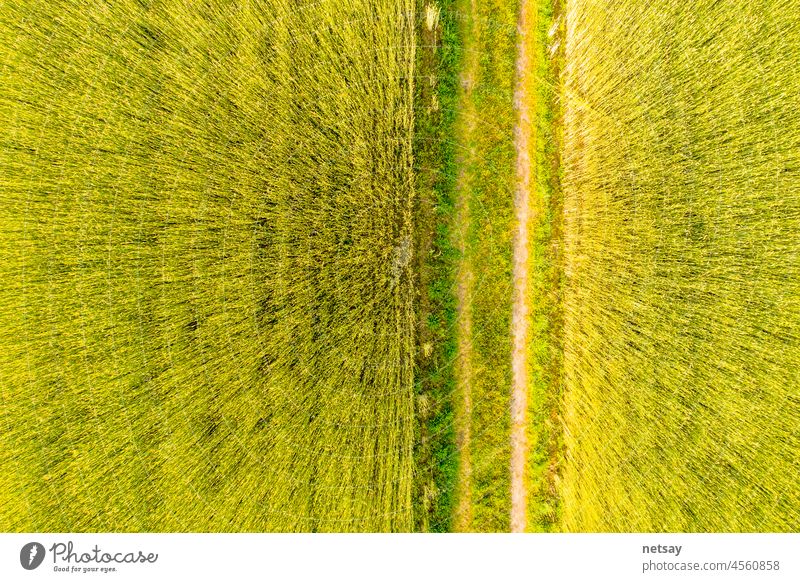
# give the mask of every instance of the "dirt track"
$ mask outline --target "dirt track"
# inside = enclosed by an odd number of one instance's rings
[[[516,225],[513,254],[514,296],[512,310],[512,343],[511,446],[511,510],[510,523],[512,532],[525,532],[527,512],[525,480],[525,466],[527,455],[527,417],[529,376],[528,372],[529,356],[528,346],[529,340],[529,265],[530,261],[529,228],[531,221],[532,159],[530,147],[534,143],[529,90],[529,83],[532,75],[530,59],[530,44],[527,35],[535,33],[535,23],[529,21],[531,9],[529,0],[521,1],[518,23],[518,49],[516,67],[515,105],[517,120],[515,127],[515,138],[517,185],[515,200]]]

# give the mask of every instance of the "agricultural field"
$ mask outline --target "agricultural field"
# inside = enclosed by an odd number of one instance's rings
[[[800,531],[800,71],[800,9],[791,1],[676,0],[207,0],[39,1],[0,1],[0,206],[0,531],[402,532]]]
[[[800,70],[800,6],[791,1],[626,2],[566,2],[563,92],[564,386],[563,415],[565,456],[560,490],[563,530],[576,531],[800,531],[800,253]]]
[[[259,1],[78,3],[77,1],[4,2],[0,11],[2,58],[0,185],[0,387],[0,531],[384,531],[412,529],[415,322],[412,275],[414,193],[412,175],[414,4],[395,0],[313,2]]]

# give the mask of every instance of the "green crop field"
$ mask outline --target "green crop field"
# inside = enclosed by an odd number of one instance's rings
[[[350,532],[419,531],[800,531],[800,5],[791,0],[325,0],[0,0],[0,531]]]
[[[391,0],[322,2],[258,1],[84,3],[28,0],[3,2],[0,12],[2,63],[0,162],[3,215],[0,224],[0,530],[343,531],[409,530],[412,526],[414,295],[411,270],[414,199],[411,166],[414,3]]]

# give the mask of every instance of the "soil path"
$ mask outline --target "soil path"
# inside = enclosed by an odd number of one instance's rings
[[[527,497],[525,483],[525,468],[528,450],[527,433],[527,420],[529,373],[530,300],[529,296],[531,200],[533,183],[531,147],[535,146],[531,98],[531,79],[533,75],[530,37],[535,36],[536,24],[532,0],[521,0],[518,21],[518,43],[516,67],[515,108],[517,117],[514,133],[516,161],[517,186],[515,196],[516,229],[514,235],[513,262],[514,295],[512,309],[512,344],[511,445],[511,510],[510,523],[512,532],[522,532],[526,530],[527,514]]]

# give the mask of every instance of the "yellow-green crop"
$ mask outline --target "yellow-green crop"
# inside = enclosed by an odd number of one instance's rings
[[[414,3],[409,0],[306,2],[271,0],[195,2],[176,0],[104,2],[5,0],[0,8],[1,69],[0,233],[0,530],[235,531],[409,530],[412,526],[412,487],[414,312],[411,149]]]
[[[744,1],[567,1],[564,76],[564,418],[566,455],[561,488],[564,529],[575,531],[797,531],[800,527],[800,116],[800,5],[790,0]]]

